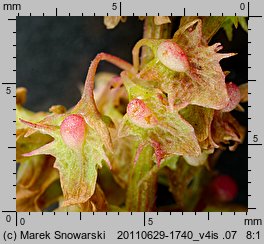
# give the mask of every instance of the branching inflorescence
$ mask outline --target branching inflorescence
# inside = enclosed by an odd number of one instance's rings
[[[209,34],[203,31],[203,19],[193,19],[182,24],[171,39],[155,39],[145,38],[137,42],[133,50],[133,65],[117,57],[104,53],[98,54],[89,67],[81,99],[72,109],[67,110],[62,106],[53,106],[48,113],[33,113],[23,108],[25,90],[17,90],[17,157],[21,163],[20,172],[25,164],[30,168],[35,160],[35,168],[41,167],[45,161],[55,159],[54,169],[51,162],[43,171],[51,172],[43,176],[34,178],[33,184],[40,184],[44,189],[34,191],[33,195],[28,194],[31,190],[18,177],[18,193],[17,208],[22,210],[26,200],[35,202],[29,206],[31,212],[42,210],[52,201],[60,201],[60,210],[85,211],[114,211],[122,208],[130,211],[151,211],[156,209],[155,200],[158,173],[167,170],[175,170],[183,161],[191,179],[202,174],[200,171],[193,174],[189,167],[209,167],[207,158],[218,148],[224,149],[227,145],[232,151],[243,141],[245,130],[229,112],[237,108],[241,110],[239,103],[242,97],[239,87],[234,84],[225,82],[225,75],[219,63],[223,59],[236,55],[232,53],[218,53],[222,48],[220,43],[208,45]],[[110,78],[101,95],[94,99],[94,84],[97,66],[101,60],[108,61],[122,70],[119,76]],[[150,49],[152,57],[148,62],[140,62],[140,51],[143,46]],[[120,189],[120,196],[115,196],[116,200],[109,200],[108,183],[113,185],[112,191]],[[48,195],[57,185],[61,186],[62,193],[58,190],[55,196]],[[45,192],[49,200],[42,205],[38,201]],[[106,173],[98,175],[98,171],[102,166]],[[126,106],[125,115],[122,107]],[[38,180],[43,180],[44,184]]]

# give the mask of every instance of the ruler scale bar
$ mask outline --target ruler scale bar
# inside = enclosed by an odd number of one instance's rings
[[[252,2],[233,1],[229,4],[221,3],[212,3],[202,0],[200,4],[186,0],[180,3],[168,0],[163,2],[155,1],[150,4],[144,4],[143,0],[139,5],[125,1],[117,1],[103,2],[99,0],[89,3],[89,9],[86,2],[75,4],[66,2],[62,4],[56,0],[49,4],[45,2],[38,3],[30,0],[26,3],[20,3],[20,11],[18,4],[10,3],[2,4],[1,27],[3,22],[3,46],[1,50],[4,58],[1,64],[3,68],[2,84],[3,112],[2,120],[5,121],[1,132],[3,147],[3,158],[2,162],[3,168],[0,178],[6,179],[2,184],[3,200],[1,208],[2,213],[1,236],[3,243],[8,237],[10,241],[14,241],[13,232],[17,235],[16,243],[25,243],[27,235],[41,233],[52,239],[52,243],[64,243],[71,240],[81,233],[86,240],[96,240],[101,243],[107,243],[120,240],[125,243],[133,243],[137,241],[144,243],[152,243],[156,236],[156,242],[165,243],[204,242],[212,243],[219,241],[223,243],[263,243],[263,237],[262,222],[264,218],[262,189],[263,181],[261,174],[264,169],[261,163],[263,152],[263,134],[262,129],[263,121],[262,108],[259,104],[263,103],[263,98],[260,91],[264,90],[261,80],[261,66],[258,62],[261,45],[264,41],[261,32],[263,28],[263,6],[260,1]],[[14,189],[19,185],[14,178],[20,178],[16,171],[17,167],[17,161],[14,157],[15,151],[6,149],[18,149],[14,144],[14,136],[20,135],[14,132],[15,115],[16,111],[14,107],[15,97],[15,87],[20,85],[20,81],[16,79],[17,71],[21,74],[25,71],[18,65],[14,66],[14,62],[21,62],[21,57],[14,51],[21,47],[14,34],[19,35],[18,28],[20,18],[31,18],[37,21],[38,16],[58,17],[59,20],[64,17],[109,16],[176,16],[180,14],[186,16],[248,16],[248,31],[250,52],[247,52],[248,63],[247,68],[251,79],[247,79],[250,87],[250,105],[246,105],[243,109],[251,111],[247,121],[251,127],[246,130],[248,134],[248,159],[250,164],[246,170],[249,176],[243,187],[248,187],[248,208],[237,212],[231,210],[220,212],[174,212],[169,209],[164,212],[122,212],[118,208],[117,212],[82,212],[76,213],[68,211],[64,212],[18,212],[10,209],[16,209],[16,202],[18,198]],[[74,239],[74,242],[84,242],[79,239]],[[127,23],[118,23],[122,26]],[[38,238],[35,243],[41,242]]]

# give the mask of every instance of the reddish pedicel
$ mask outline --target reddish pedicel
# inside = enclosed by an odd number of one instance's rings
[[[64,142],[67,145],[71,148],[78,148],[84,143],[86,125],[85,121],[82,116],[74,114],[72,114],[65,118],[60,127],[60,132]]]
[[[165,156],[165,152],[162,149],[160,143],[154,140],[153,141],[152,139],[151,144],[154,149],[157,162],[158,168],[160,165],[161,161],[164,157]]]

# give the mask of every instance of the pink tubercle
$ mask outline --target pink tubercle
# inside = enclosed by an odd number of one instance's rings
[[[241,95],[240,96],[240,91],[238,86],[231,82],[229,83],[227,83],[226,86],[227,92],[229,97],[229,101],[226,107],[221,110],[223,112],[229,112],[236,108],[238,105],[240,101]]]
[[[134,99],[128,104],[127,109],[127,114],[131,120],[132,122],[141,127],[146,128],[150,128],[156,125],[158,121],[157,120],[153,113],[141,99],[135,98],[137,99]]]
[[[185,72],[189,70],[189,63],[187,57],[185,53],[178,44],[171,40],[169,40],[162,42],[159,46],[157,52],[157,56],[161,63],[170,69],[177,72]]]
[[[65,118],[62,123],[60,127],[60,131],[62,138],[66,145],[70,147],[71,148],[79,148],[83,143],[85,139],[86,123],[84,119],[81,115],[73,114]]]

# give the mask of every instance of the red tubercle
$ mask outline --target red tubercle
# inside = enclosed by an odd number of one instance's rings
[[[141,127],[146,128],[151,128],[157,124],[158,122],[154,114],[153,113],[141,99],[135,98],[137,99],[134,99],[130,102],[129,103],[127,107],[127,114],[131,120],[132,122]]]
[[[60,127],[60,131],[62,138],[65,143],[65,144],[71,148],[79,148],[83,143],[85,139],[86,127],[86,123],[84,119],[81,115],[75,114],[71,114],[63,120]]]
[[[185,53],[178,44],[171,40],[169,40],[162,42],[159,46],[157,52],[157,56],[161,63],[163,64],[170,69],[177,72],[185,72],[189,70],[189,63],[187,57]]]

